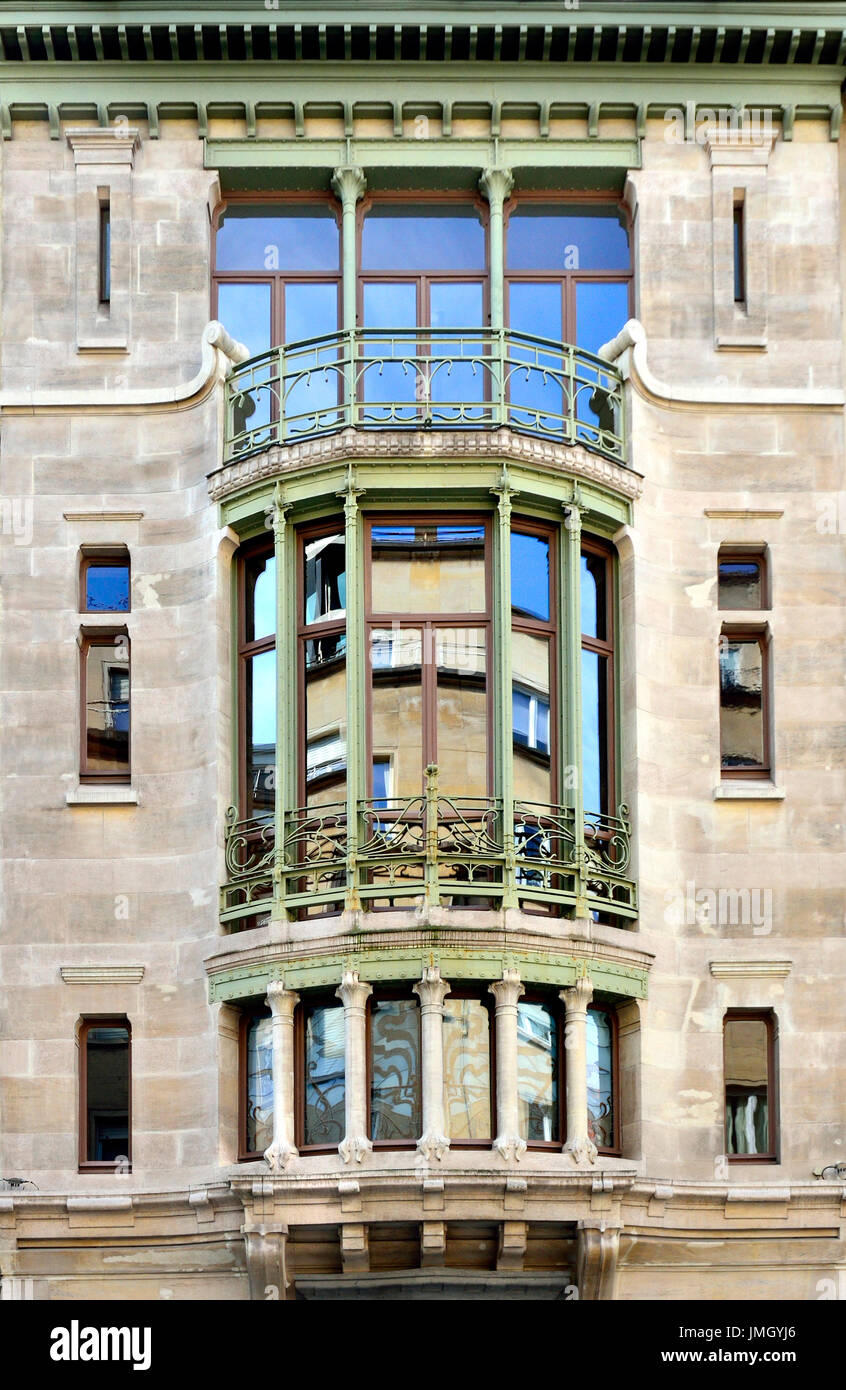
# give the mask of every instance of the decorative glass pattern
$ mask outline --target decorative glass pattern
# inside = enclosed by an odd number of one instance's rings
[[[420,1059],[420,1033],[419,1008],[415,1000],[375,1000],[371,1010],[371,1140],[376,1141],[413,1141],[421,1136]]]

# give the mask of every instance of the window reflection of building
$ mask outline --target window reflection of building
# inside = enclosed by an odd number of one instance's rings
[[[345,1117],[345,1052],[344,1011],[338,1000],[327,1003],[301,1005],[303,1072],[303,1118],[301,1147],[336,1147],[344,1137]]]
[[[420,1032],[420,1010],[416,1000],[378,996],[370,1000],[370,1136],[374,1143],[398,1144],[415,1142],[422,1134]]]
[[[301,714],[305,727],[304,763],[301,767],[301,803],[312,807],[343,802],[346,792],[347,747],[346,620],[346,566],[344,533],[335,526],[322,526],[317,533],[314,527],[301,532],[301,594],[299,619],[301,683]]]

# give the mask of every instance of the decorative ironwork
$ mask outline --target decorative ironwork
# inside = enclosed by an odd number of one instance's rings
[[[225,816],[224,847],[227,882],[224,892],[223,909],[236,908],[240,910],[239,916],[270,895],[275,851],[273,817],[263,816],[238,820],[236,807],[230,807]]]
[[[575,347],[507,329],[452,329],[382,330],[359,328],[273,348],[239,366],[228,379],[225,459],[238,459],[276,445],[328,434],[344,428],[497,428],[503,426],[569,445],[579,443],[618,462],[626,463],[622,380],[616,366]]]

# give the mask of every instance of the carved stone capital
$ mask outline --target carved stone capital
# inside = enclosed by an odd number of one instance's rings
[[[336,997],[340,998],[346,1010],[363,1012],[368,998],[372,992],[372,985],[360,982],[358,970],[348,970],[343,973],[341,983],[336,992]]]
[[[287,1278],[286,1261],[286,1250],[288,1235],[287,1224],[274,1222],[247,1229],[245,1233],[246,1260],[251,1301],[260,1301],[285,1299],[292,1282]]]
[[[516,1009],[518,1001],[525,991],[518,970],[511,968],[506,968],[503,972],[502,978],[489,986],[489,991],[494,995],[497,1012],[503,1009]]]
[[[595,1226],[579,1221],[577,1229],[577,1245],[576,1278],[580,1301],[607,1301],[614,1299],[620,1232],[620,1228],[608,1226],[603,1222]]]
[[[493,1147],[506,1162],[519,1161],[527,1147],[526,1141],[517,1135],[500,1135],[493,1142]]]
[[[501,210],[504,203],[511,194],[514,184],[514,176],[510,169],[499,167],[488,167],[483,170],[479,180],[479,188],[492,207]]]
[[[263,1156],[271,1172],[283,1172],[292,1158],[298,1156],[298,1150],[294,1145],[283,1139],[273,1141],[265,1151]]]
[[[435,1132],[428,1132],[417,1141],[417,1151],[429,1162],[436,1160],[440,1161],[449,1148],[449,1139],[443,1134]]]
[[[562,1152],[569,1154],[575,1164],[595,1163],[597,1155],[597,1149],[593,1142],[586,1136],[579,1136],[566,1141]]]
[[[292,1025],[295,1008],[299,1001],[300,996],[295,992],[287,989],[283,981],[271,980],[267,986],[266,1002],[271,1011],[274,1021],[281,1019]]]
[[[421,1013],[436,1012],[442,1012],[445,998],[450,991],[450,984],[441,978],[440,969],[436,966],[429,966],[424,969],[422,979],[413,986],[413,990],[421,1000]]]
[[[365,1155],[371,1153],[373,1147],[372,1142],[364,1135],[346,1136],[338,1146],[338,1151],[344,1162],[348,1164],[354,1162],[360,1164]]]
[[[568,1017],[581,1014],[585,1015],[593,997],[593,983],[591,977],[579,977],[572,986],[559,992],[559,996],[562,1000]]]
[[[336,168],[332,176],[331,183],[332,189],[345,207],[354,206],[363,195],[366,188],[366,177],[363,169],[355,165],[347,165]]]

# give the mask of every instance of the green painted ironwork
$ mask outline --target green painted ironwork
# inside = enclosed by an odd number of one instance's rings
[[[624,465],[627,461],[622,379],[615,366],[579,348],[503,328],[386,330],[360,328],[346,330],[274,348],[241,364],[228,378],[224,456],[227,461],[345,429],[494,429],[502,426],[564,444],[580,444]]]

